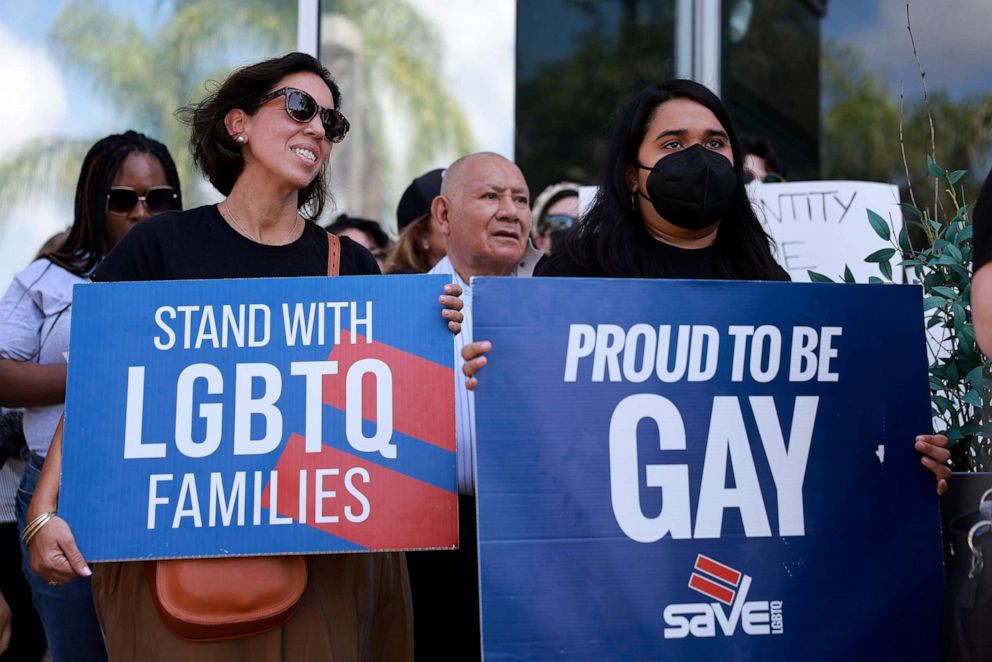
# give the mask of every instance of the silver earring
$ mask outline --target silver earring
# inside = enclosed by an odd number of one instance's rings
[[[236,142],[243,145],[246,141],[246,137],[242,134],[238,134],[235,139],[235,143]]]
[[[429,250],[430,246],[429,242],[425,239],[422,243],[422,247],[425,251]]]

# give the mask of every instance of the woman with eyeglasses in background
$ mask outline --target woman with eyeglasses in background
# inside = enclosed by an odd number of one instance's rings
[[[579,214],[579,197],[580,185],[572,182],[561,182],[547,187],[535,199],[532,209],[533,227],[533,244],[545,254],[551,254],[555,244],[560,244],[577,221]]]
[[[179,116],[191,126],[190,144],[196,164],[225,198],[220,204],[160,216],[129,234],[92,276],[97,281],[127,281],[312,276],[327,276],[331,241],[326,230],[315,223],[325,205],[327,163],[333,144],[342,141],[350,127],[340,108],[340,89],[321,62],[304,53],[292,53],[238,69],[201,103],[181,110]],[[412,617],[405,561],[400,553],[318,554],[307,557],[309,579],[290,619],[272,629],[246,637],[206,643],[187,642],[167,629],[155,608],[142,562],[102,563],[94,567],[94,599],[112,659],[213,660],[404,660],[412,657]],[[49,516],[31,544],[31,566],[51,580],[59,583],[90,572],[64,519]],[[52,445],[52,451],[29,514],[32,519],[49,515],[57,506],[62,437],[60,425]],[[372,254],[355,242],[342,236],[339,246],[340,275],[380,274]],[[446,285],[442,314],[452,332],[460,330],[460,289]],[[221,572],[225,559],[213,561]]]
[[[24,532],[29,505],[64,407],[72,290],[74,284],[85,282],[113,247],[139,222],[156,213],[181,208],[180,182],[173,159],[163,144],[133,131],[108,136],[95,144],[85,156],[76,188],[73,225],[64,241],[17,274],[0,303],[0,406],[24,408],[23,427],[30,455],[26,463],[10,457],[4,471],[24,466],[15,504],[18,531]],[[55,586],[26,566],[27,550],[21,546],[24,573],[30,586],[33,602],[41,618],[53,660],[101,660],[107,657],[93,605],[90,581],[86,577]],[[7,549],[18,550],[15,532],[4,527],[3,563],[18,563],[18,558],[8,558]],[[16,610],[13,622],[15,644],[19,625]],[[7,587],[2,587],[9,602],[13,597]]]

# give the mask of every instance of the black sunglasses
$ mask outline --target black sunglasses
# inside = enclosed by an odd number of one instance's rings
[[[156,214],[175,209],[178,197],[171,186],[150,187],[143,196],[139,196],[133,188],[127,187],[112,187],[107,196],[107,211],[116,214],[128,214],[139,202],[143,203],[150,214]]]
[[[337,109],[327,109],[322,107],[305,91],[291,87],[284,87],[261,98],[257,103],[260,105],[280,96],[285,96],[285,109],[288,115],[294,120],[301,123],[309,123],[319,111],[326,136],[332,143],[339,143],[344,139],[350,128],[350,124],[343,114]]]

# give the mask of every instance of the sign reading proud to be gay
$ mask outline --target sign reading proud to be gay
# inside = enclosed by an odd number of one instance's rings
[[[453,547],[457,541],[457,500],[453,406],[452,337],[436,303],[446,278],[437,275],[88,284],[75,287],[67,399],[60,513],[71,525],[84,555],[89,561]]]
[[[563,279],[477,279],[474,284],[474,338],[493,342],[476,394],[477,483],[483,643],[487,659],[566,660],[936,660],[943,568],[934,477],[920,465],[913,438],[931,428],[921,289],[915,286]],[[505,310],[526,311],[511,318]]]

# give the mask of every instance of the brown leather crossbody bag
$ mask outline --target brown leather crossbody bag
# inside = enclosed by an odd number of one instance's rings
[[[150,561],[146,563],[146,576],[155,607],[168,630],[180,639],[201,642],[218,641],[251,636],[277,627],[289,620],[306,588],[308,575],[306,558],[299,555],[271,556]],[[328,232],[328,276],[338,276],[340,271],[340,243],[337,237]]]

